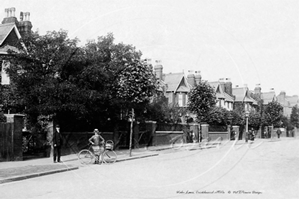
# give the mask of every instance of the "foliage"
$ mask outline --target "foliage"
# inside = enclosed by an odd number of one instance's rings
[[[205,120],[208,124],[221,125],[225,126],[226,125],[230,122],[231,115],[229,111],[228,112],[225,108],[219,107],[215,107],[211,109],[208,115],[205,119]]]
[[[214,90],[207,82],[201,80],[197,86],[192,89],[188,95],[189,99],[188,108],[189,110],[197,115],[197,119],[200,123],[200,121],[205,121],[205,117],[208,115],[210,110],[214,107],[216,102],[216,98]]]
[[[255,129],[259,129],[259,128],[261,124],[261,117],[260,113],[255,110],[251,110],[253,111],[250,111],[249,116],[249,126],[253,127]]]
[[[119,44],[114,44],[114,38],[112,34],[98,38],[97,42],[93,41],[88,43],[83,47],[77,47],[78,39],[69,39],[66,31],[50,32],[43,36],[36,33],[24,38],[25,50],[20,46],[20,53],[11,52],[7,58],[10,61],[11,65],[7,71],[15,87],[14,93],[23,101],[18,103],[23,106],[23,110],[28,116],[32,124],[38,123],[37,119],[39,115],[51,115],[63,125],[66,125],[64,129],[75,130],[86,129],[86,126],[93,128],[100,124],[105,126],[108,117],[112,120],[118,119],[121,110],[129,105],[133,102],[142,102],[146,104],[153,91],[154,85],[150,71],[140,59],[141,53],[137,51],[131,45]]]
[[[298,105],[296,105],[292,107],[292,111],[290,117],[291,124],[296,127],[299,128],[299,109]]]
[[[262,119],[264,124],[269,125],[271,125],[278,126],[281,118],[282,117],[283,109],[282,105],[281,105],[277,102],[271,102],[269,103],[268,103],[264,110],[263,117]]]
[[[115,89],[116,89],[117,97],[127,102],[138,104],[142,103],[149,102],[152,95],[156,88],[156,84],[155,77],[152,71],[152,68],[148,67],[146,63],[136,59],[130,63],[126,63],[124,70],[120,74],[117,80],[118,83]]]
[[[0,112],[0,122],[6,122],[6,118],[3,112],[1,110]]]
[[[237,109],[232,110],[234,111],[230,111],[230,112],[232,119],[232,125],[235,125],[240,126],[244,125],[244,118],[242,116],[243,113],[238,111]]]

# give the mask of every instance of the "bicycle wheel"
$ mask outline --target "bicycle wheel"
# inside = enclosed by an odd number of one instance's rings
[[[103,161],[106,163],[115,163],[117,159],[117,155],[114,151],[110,150],[106,150],[103,154]]]
[[[86,149],[81,150],[78,154],[78,158],[79,160],[82,164],[89,164],[94,162],[95,161],[95,157],[92,152]]]

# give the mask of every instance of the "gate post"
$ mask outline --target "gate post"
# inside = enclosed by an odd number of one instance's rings
[[[209,134],[209,124],[201,124],[201,130],[203,139],[204,139],[208,138]]]
[[[23,160],[23,152],[22,148],[23,140],[22,130],[24,125],[24,115],[20,114],[5,114],[5,115],[7,119],[7,123],[11,123],[12,125],[11,133],[10,131],[9,134],[11,134],[11,146],[12,155],[10,159],[10,160],[14,161],[18,161]]]

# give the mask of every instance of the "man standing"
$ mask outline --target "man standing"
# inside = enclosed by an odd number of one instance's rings
[[[54,131],[53,138],[53,143],[54,153],[53,157],[54,159],[53,158],[54,163],[56,163],[56,159],[60,164],[61,160],[60,162],[61,152],[61,145],[63,144],[63,140],[61,135],[60,133],[60,129],[59,125],[56,125],[56,127]]]
[[[278,136],[279,139],[280,137],[281,131],[278,127],[278,130],[276,132]]]

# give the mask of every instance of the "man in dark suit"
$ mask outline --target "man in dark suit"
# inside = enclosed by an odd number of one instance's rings
[[[53,153],[54,151],[53,157],[54,159],[53,160],[55,164],[57,159],[57,162],[61,162],[60,158],[61,156],[61,147],[63,143],[63,140],[60,132],[60,128],[59,125],[56,125],[56,127],[54,131],[53,138],[53,146],[54,150]]]

